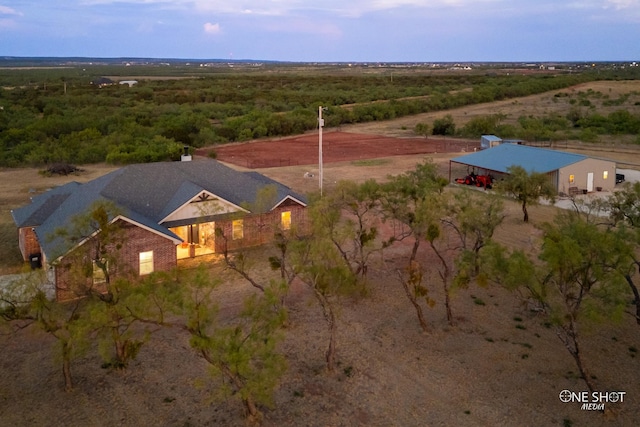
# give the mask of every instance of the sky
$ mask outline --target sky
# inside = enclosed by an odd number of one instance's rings
[[[640,0],[273,0],[0,0],[0,56],[93,57],[117,58],[121,57],[260,60],[303,62],[513,62],[562,61],[640,61]]]

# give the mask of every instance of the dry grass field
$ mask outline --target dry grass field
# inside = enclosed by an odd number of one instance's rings
[[[447,325],[442,298],[435,276],[426,277],[437,303],[425,312],[431,329],[427,335],[420,330],[414,312],[394,274],[406,255],[406,245],[397,247],[376,258],[369,271],[369,295],[362,299],[344,299],[339,313],[338,374],[332,377],[323,371],[323,358],[327,337],[321,311],[304,285],[295,283],[288,301],[290,320],[282,347],[288,361],[288,370],[275,396],[275,408],[265,410],[265,426],[581,426],[588,425],[635,426],[640,409],[639,328],[628,315],[619,323],[584,329],[584,356],[601,391],[627,391],[625,402],[607,406],[606,414],[581,410],[579,403],[561,403],[558,395],[563,390],[580,391],[586,389],[568,352],[540,314],[530,310],[518,296],[495,286],[456,290],[452,301],[456,326]],[[77,388],[71,393],[64,393],[60,368],[51,351],[52,339],[33,327],[13,335],[0,335],[0,426],[228,426],[243,425],[241,410],[234,400],[210,400],[211,383],[206,382],[206,363],[189,349],[188,338],[180,329],[158,329],[127,372],[112,372],[101,368],[95,351],[72,365]],[[85,172],[69,177],[43,177],[34,169],[0,170],[0,220],[5,258],[15,256],[17,243],[9,209],[26,203],[30,195],[70,180],[87,181],[111,170],[112,166],[84,166]],[[326,189],[339,180],[380,179],[412,169],[428,156],[447,176],[451,154],[428,154],[326,164],[324,170]],[[558,209],[549,205],[530,208],[531,224],[522,223],[519,205],[506,202],[506,218],[495,239],[512,246],[530,250],[541,236],[536,224],[552,220]],[[307,171],[317,176],[317,165],[260,169],[262,173],[304,193],[318,190],[317,178],[304,178]],[[224,316],[233,316],[250,287],[227,272],[217,272],[227,279],[217,292]],[[341,130],[403,137],[417,122],[430,120],[425,116],[351,127]],[[554,94],[548,94],[482,106],[485,112],[527,107],[544,112],[543,103]],[[592,83],[592,89],[607,93],[632,91],[625,82]],[[451,112],[457,118],[481,113],[473,108]],[[15,272],[16,260],[1,265],[2,273]],[[640,154],[623,153],[624,160],[640,163]],[[265,248],[250,253],[254,259],[266,259]],[[426,263],[430,256],[426,248],[421,258]],[[257,273],[266,278],[269,273],[264,268]]]

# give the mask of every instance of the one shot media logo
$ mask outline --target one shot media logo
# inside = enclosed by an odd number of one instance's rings
[[[581,404],[581,410],[587,410],[604,411],[606,403],[623,403],[626,395],[626,391],[608,391],[606,392],[594,391],[590,393],[587,391],[578,391],[578,392],[564,389],[559,394],[559,398],[562,403],[574,403]]]

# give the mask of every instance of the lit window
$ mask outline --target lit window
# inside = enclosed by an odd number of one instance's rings
[[[574,183],[575,179],[575,177],[572,173],[572,175],[569,175],[569,183]]]
[[[240,219],[238,220],[234,220],[232,223],[232,236],[233,240],[243,239],[243,221],[244,220]]]
[[[105,283],[106,281],[106,277],[105,272],[106,271],[99,267],[95,260],[92,261],[93,265],[93,283],[96,284],[101,283]],[[107,268],[106,263],[105,265],[105,269]]]
[[[153,251],[149,251],[147,252],[141,252],[139,255],[139,275],[146,275],[152,273],[154,270]]]
[[[605,181],[608,177],[608,171],[604,170],[606,171],[603,171],[603,179],[605,179]]]
[[[289,230],[291,226],[291,211],[281,212],[281,226],[283,230]]]

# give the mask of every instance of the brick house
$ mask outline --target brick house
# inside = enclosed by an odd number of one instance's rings
[[[129,165],[84,184],[72,182],[33,197],[31,204],[11,211],[18,230],[19,247],[24,260],[45,268],[57,299],[62,300],[74,297],[70,288],[72,263],[81,264],[95,272],[84,277],[90,286],[100,286],[100,271],[91,265],[96,256],[92,246],[97,240],[99,230],[74,244],[56,235],[55,231],[71,227],[71,219],[88,213],[97,202],[109,202],[118,210],[109,219],[109,224],[116,224],[123,235],[123,246],[118,248],[118,271],[108,270],[111,277],[127,275],[133,277],[143,276],[154,271],[166,271],[178,266],[181,260],[219,252],[264,244],[272,240],[275,229],[306,228],[306,199],[289,188],[257,172],[239,172],[211,159],[193,161],[169,162]]]

